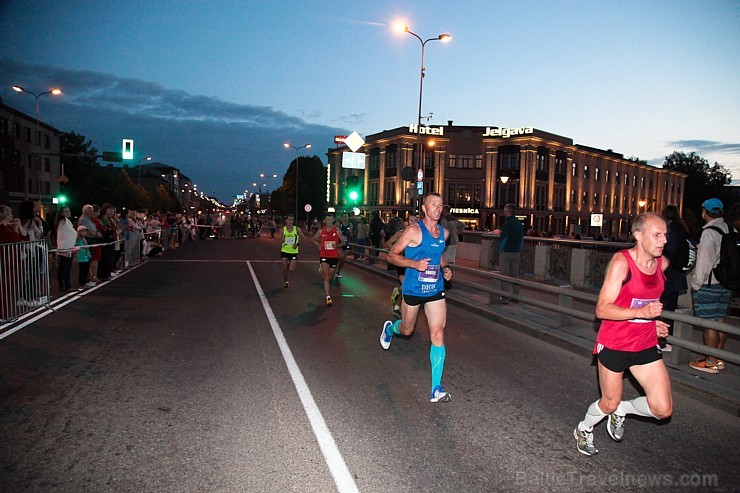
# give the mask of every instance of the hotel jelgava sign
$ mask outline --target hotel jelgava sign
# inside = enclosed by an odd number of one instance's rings
[[[512,136],[534,134],[534,129],[530,126],[523,127],[508,128],[496,127],[487,127],[482,135],[484,137],[497,137],[508,138]],[[419,126],[418,124],[409,124],[409,133],[415,134],[441,136],[444,135],[444,126],[436,127]]]

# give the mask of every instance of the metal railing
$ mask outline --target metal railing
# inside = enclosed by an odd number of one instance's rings
[[[476,298],[470,302],[482,302],[490,306],[498,305],[502,297],[516,300],[526,305],[543,309],[556,315],[552,318],[552,328],[567,329],[573,327],[573,318],[596,324],[595,308],[598,296],[594,294],[575,290],[569,286],[559,286],[505,276],[495,272],[476,268],[465,267],[457,264],[455,270],[466,274],[470,277],[479,278],[480,282],[462,279],[456,276],[454,284],[476,293],[488,293],[487,299]],[[700,329],[712,329],[736,336],[740,336],[740,317],[727,316],[724,322],[699,318],[690,314],[691,310],[681,309],[674,311],[662,311],[661,318],[674,321],[673,335],[667,337],[666,341],[674,347],[668,360],[675,365],[689,362],[691,352],[712,356],[740,366],[740,354],[732,351],[716,349],[693,341],[694,331]],[[369,255],[373,262],[382,262],[388,264],[386,257],[388,250],[371,246],[350,243],[353,251],[357,246],[365,248],[365,257],[370,252],[376,252],[378,256]],[[530,294],[525,296],[513,294],[510,290],[503,289],[504,284],[519,286],[528,290]],[[574,301],[587,306],[589,310],[574,308]],[[549,299],[557,299],[557,302],[546,301]],[[535,296],[531,296],[531,290],[535,292]]]
[[[11,320],[17,318],[39,306],[48,305],[50,301],[49,266],[48,258],[49,252],[47,243],[43,240],[16,243],[0,244],[0,321]]]

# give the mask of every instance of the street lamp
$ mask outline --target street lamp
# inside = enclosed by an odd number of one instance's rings
[[[295,165],[296,172],[295,185],[296,189],[295,194],[295,216],[296,225],[298,222],[298,158],[300,149],[307,148],[305,149],[311,148],[312,144],[305,144],[301,146],[297,147],[292,145],[288,143],[284,143],[283,145],[286,149],[291,148],[296,151],[296,167]]]
[[[58,95],[63,93],[59,88],[53,88],[47,91],[37,94],[33,92],[29,91],[22,87],[17,85],[15,85],[11,88],[17,92],[24,92],[29,94],[35,97],[36,123],[36,131],[37,141],[36,143],[38,147],[41,147],[40,121],[39,110],[39,98],[43,95],[47,94]],[[41,192],[40,187],[40,183],[39,186],[39,197]],[[38,181],[38,175],[37,178]]]
[[[417,181],[423,181],[423,164],[421,161],[421,131],[423,82],[425,75],[424,57],[425,51],[425,46],[427,42],[437,40],[444,42],[449,42],[452,38],[451,34],[444,33],[432,38],[424,40],[418,35],[410,30],[408,26],[404,25],[398,27],[403,31],[415,37],[421,43],[421,59],[420,80],[419,101],[417,119]]]

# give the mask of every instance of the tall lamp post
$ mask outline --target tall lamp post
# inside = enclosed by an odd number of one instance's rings
[[[421,43],[421,59],[420,80],[419,101],[417,119],[417,145],[416,149],[417,163],[417,181],[423,181],[424,175],[424,164],[421,159],[421,130],[422,108],[423,86],[423,82],[425,75],[424,57],[425,53],[425,46],[427,42],[436,40],[444,42],[449,42],[452,38],[451,34],[444,33],[432,38],[424,40],[418,35],[410,30],[408,26],[404,25],[398,27],[403,31],[415,37]]]
[[[288,143],[284,143],[284,148],[293,148],[296,152],[296,174],[295,185],[296,189],[295,194],[295,213],[294,217],[297,225],[298,221],[298,161],[299,153],[300,149],[307,148],[305,149],[311,148],[312,144],[305,144],[301,146],[297,147],[292,145]]]
[[[35,97],[36,122],[36,126],[37,146],[40,148],[42,144],[41,143],[40,125],[39,106],[39,98],[46,94],[58,95],[63,93],[59,88],[53,88],[48,91],[42,92],[37,94],[22,87],[17,85],[11,86],[14,91],[22,93],[27,93]],[[40,196],[40,182],[38,185],[39,189],[38,191]],[[38,181],[38,174],[36,177]],[[31,193],[30,189],[28,192]]]

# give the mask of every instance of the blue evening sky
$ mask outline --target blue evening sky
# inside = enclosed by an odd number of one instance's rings
[[[429,42],[426,49],[423,114],[434,113],[430,124],[529,126],[571,138],[574,142],[642,158],[659,167],[673,150],[693,151],[730,169],[737,184],[740,171],[740,1],[692,1],[436,1],[210,1],[0,0],[0,95],[5,103],[33,115],[34,98],[10,90],[15,83],[38,93],[59,86],[65,95],[41,97],[41,119],[60,129],[85,134],[99,150],[119,150],[121,137],[135,138],[137,154],[178,167],[205,190],[224,201],[250,187],[260,172],[280,175],[268,187],[276,187],[295,154],[281,147],[286,140],[299,146],[309,141],[322,161],[335,136],[355,130],[366,135],[415,122],[417,114],[421,49],[417,39],[392,29],[400,18],[425,40],[444,32],[454,35],[451,43]]]

